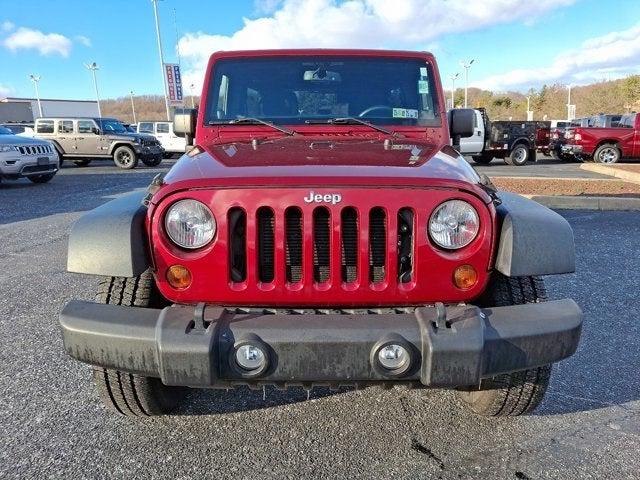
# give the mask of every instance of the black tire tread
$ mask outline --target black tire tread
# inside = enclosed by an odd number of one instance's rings
[[[160,379],[136,375],[116,370],[94,367],[92,375],[100,397],[107,410],[127,416],[145,417],[166,414],[175,408],[185,389],[177,387],[170,387],[163,385]],[[99,282],[96,297],[96,302],[101,303],[139,307],[147,307],[160,308],[167,304],[158,291],[150,271],[146,271],[139,276],[134,278],[116,277],[104,277]]]
[[[477,389],[471,389],[459,392],[461,398],[471,410],[478,414],[488,416],[517,416],[531,412],[540,404],[545,394],[551,374],[551,365],[544,366],[508,374],[503,374],[487,379],[483,379]],[[485,293],[478,301],[479,307],[503,306],[541,302],[547,300],[547,292],[542,277],[507,277],[495,272],[490,285]]]

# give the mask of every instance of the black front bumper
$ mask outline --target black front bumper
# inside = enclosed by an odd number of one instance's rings
[[[405,313],[356,313],[344,314],[257,312],[239,313],[216,307],[173,306],[158,310],[72,301],[61,311],[60,320],[66,352],[75,359],[94,365],[159,378],[166,384],[199,387],[224,387],[236,384],[315,385],[346,385],[398,381],[420,383],[426,386],[445,387],[476,385],[482,378],[553,363],[572,355],[578,346],[583,314],[573,300],[565,299],[550,302],[484,309],[471,306],[452,306],[438,312],[436,307],[421,307]],[[268,352],[269,366],[262,375],[255,377],[246,374],[234,364],[234,348],[245,341],[258,342]],[[413,360],[410,368],[401,376],[391,374],[376,363],[376,349],[386,342],[401,343],[409,349]]]

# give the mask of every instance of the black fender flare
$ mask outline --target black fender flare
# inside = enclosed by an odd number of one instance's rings
[[[499,241],[495,263],[495,269],[506,276],[513,277],[571,273],[575,271],[575,247],[573,231],[567,220],[557,213],[534,201],[516,194],[501,191],[497,194],[502,202],[496,209],[498,220]]]
[[[113,142],[112,143],[109,147],[109,149],[108,154],[112,156],[117,148],[121,146],[125,146],[129,147],[137,154],[134,142],[130,142],[122,140],[118,140]]]
[[[108,202],[83,215],[73,226],[69,236],[67,266],[69,272],[104,276],[127,277],[134,277],[141,274],[151,266],[145,224],[147,208],[142,204],[146,191],[137,191]]]

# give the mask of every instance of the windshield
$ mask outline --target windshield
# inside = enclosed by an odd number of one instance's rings
[[[100,126],[101,130],[105,133],[129,133],[125,126],[120,122],[116,120],[110,119],[97,119],[97,121]]]
[[[0,126],[0,135],[10,135],[14,133],[9,129],[1,126]]]
[[[439,126],[441,122],[438,109],[434,76],[431,66],[423,60],[405,58],[311,57],[285,57],[226,59],[215,62],[204,121],[209,124],[226,123],[241,118],[256,118],[279,124],[296,124],[313,123],[346,117],[357,117],[377,125]]]

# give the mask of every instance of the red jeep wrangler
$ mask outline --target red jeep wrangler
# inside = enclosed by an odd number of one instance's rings
[[[582,313],[572,299],[547,301],[542,275],[574,272],[573,230],[561,216],[523,197],[496,191],[486,177],[480,177],[452,146],[473,133],[473,110],[455,110],[448,116],[434,56],[420,52],[344,50],[288,50],[214,53],[209,61],[199,113],[176,114],[176,129],[195,139],[195,145],[166,175],[155,178],[148,191],[118,198],[86,214],[74,226],[69,238],[68,271],[102,276],[95,302],[71,301],[59,316],[67,353],[93,366],[95,382],[106,405],[120,414],[144,416],[171,412],[186,387],[328,387],[406,384],[421,387],[455,388],[473,411],[487,415],[519,415],[538,406],[548,385],[552,364],[575,353],[582,325]]]

